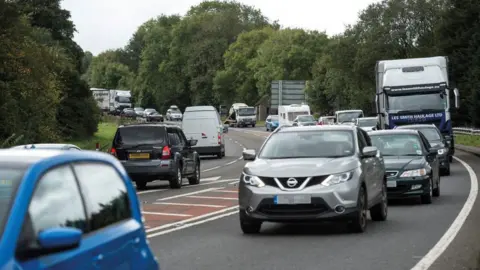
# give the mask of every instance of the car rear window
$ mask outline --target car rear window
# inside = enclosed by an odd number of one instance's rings
[[[133,126],[127,127],[119,128],[115,137],[115,145],[130,145],[147,144],[156,145],[164,143],[165,135],[165,127],[145,126]]]
[[[19,167],[15,167],[15,165],[9,164],[2,164],[0,167],[0,231],[3,235],[3,229],[8,215],[10,211],[11,205],[15,196],[16,191],[25,172],[27,168]]]

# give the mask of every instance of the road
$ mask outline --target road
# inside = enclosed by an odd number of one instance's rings
[[[422,205],[416,200],[394,202],[390,205],[388,221],[381,223],[369,223],[365,234],[348,234],[342,225],[290,225],[264,224],[261,235],[247,236],[242,234],[239,225],[237,210],[237,181],[245,162],[239,159],[244,148],[258,149],[268,134],[259,128],[230,129],[226,137],[226,157],[222,159],[202,159],[202,180],[199,186],[185,186],[179,190],[169,190],[166,182],[160,182],[152,189],[140,192],[150,245],[159,259],[162,269],[172,270],[179,269],[241,269],[262,270],[273,269],[332,270],[339,269],[400,270],[411,269],[421,260],[434,270],[469,269],[478,269],[475,260],[480,252],[480,236],[478,229],[480,222],[480,211],[475,211],[479,204],[471,193],[471,176],[480,171],[480,158],[461,152],[456,156],[462,160],[452,163],[451,176],[441,178],[441,196],[430,205]],[[474,209],[462,228],[463,220],[457,217],[468,201]],[[466,161],[474,170],[469,173],[461,161]],[[460,232],[453,238],[460,227]],[[414,270],[426,269],[418,267]]]

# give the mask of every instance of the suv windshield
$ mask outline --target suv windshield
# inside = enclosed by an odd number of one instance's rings
[[[423,154],[420,138],[416,135],[408,134],[387,134],[377,135],[371,134],[370,136],[373,146],[377,147],[380,152],[385,156],[422,156]]]
[[[315,122],[315,120],[313,116],[309,115],[305,115],[303,116],[299,116],[298,119],[299,122]]]
[[[9,164],[2,164],[0,167],[0,222],[0,231],[3,235],[3,229],[13,201],[15,197],[16,190],[25,172],[26,168],[15,167],[15,165]]]
[[[359,118],[358,120],[357,118],[358,124],[358,126],[361,127],[369,127],[376,126],[377,124],[377,119],[363,119]]]
[[[145,145],[160,145],[164,143],[165,133],[165,128],[160,126],[129,126],[125,127],[119,128],[115,137],[115,145],[138,145],[140,144]]]
[[[436,128],[411,128],[420,131],[426,137],[428,141],[440,141],[441,139],[440,134]]]
[[[259,154],[259,157],[265,159],[303,158],[334,158],[354,155],[354,143],[352,131],[327,130],[316,130],[314,131],[286,132],[282,132],[272,135],[268,140]]]

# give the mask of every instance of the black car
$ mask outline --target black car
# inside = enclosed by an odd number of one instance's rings
[[[388,198],[400,198],[420,196],[422,203],[429,204],[432,202],[432,197],[436,197],[440,196],[440,175],[439,160],[437,156],[438,152],[437,148],[432,148],[426,138],[421,132],[414,130],[406,130],[397,129],[391,130],[372,131],[368,133],[373,146],[376,146],[383,156],[387,180],[387,188]]]
[[[398,126],[397,129],[404,129],[417,130],[421,132],[427,139],[432,147],[436,148],[438,152],[438,156],[440,164],[440,167],[442,175],[450,175],[450,166],[452,153],[449,151],[449,147],[448,142],[435,125],[418,124],[413,125]]]
[[[181,188],[183,178],[187,177],[189,184],[194,185],[199,184],[200,180],[200,158],[197,152],[191,148],[196,145],[197,140],[187,140],[182,130],[177,126],[164,124],[142,123],[126,125],[119,126],[114,137],[111,150],[111,154],[117,157],[120,161],[133,181],[135,181],[138,189],[145,189],[148,182],[156,180],[168,180],[171,188]]]
[[[147,115],[146,116],[146,121],[149,122],[164,122],[164,118],[163,115],[157,112],[153,112]]]
[[[130,118],[136,118],[136,112],[131,108],[125,108],[120,114],[120,116]]]

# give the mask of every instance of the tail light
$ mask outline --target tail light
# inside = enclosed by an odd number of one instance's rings
[[[162,154],[161,159],[163,160],[167,160],[171,158],[171,151],[169,147],[168,146],[164,146],[162,150]]]
[[[317,125],[322,125],[322,122],[317,122]]]
[[[218,143],[220,146],[221,142],[221,135],[219,132],[218,137]]]
[[[115,148],[113,146],[110,151],[111,155],[116,156],[117,156],[117,152]]]

